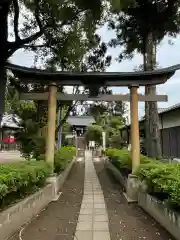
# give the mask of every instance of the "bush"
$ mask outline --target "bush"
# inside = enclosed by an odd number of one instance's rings
[[[114,155],[114,153],[119,149],[113,148],[107,148],[106,151],[106,156],[108,156],[110,160],[111,160],[111,159]]]
[[[0,167],[0,204],[1,208],[12,203],[21,198],[34,191],[39,187],[43,186],[45,183],[45,181],[50,172],[50,168],[48,164],[43,161],[38,161],[40,162],[25,162],[10,164],[1,164]]]
[[[68,163],[72,160],[76,153],[76,148],[72,146],[66,146],[62,147],[58,150],[55,151],[54,158],[54,171],[55,173],[59,173],[65,169]],[[40,154],[36,159],[37,161],[44,160],[45,160],[45,154]]]
[[[166,203],[176,210],[180,210],[180,163],[164,163],[160,161],[154,160],[140,154],[140,165],[139,169],[137,169],[136,173],[139,177],[141,181],[145,182],[147,186],[147,192],[151,195]],[[125,169],[126,175],[132,171],[132,164],[130,152],[126,149],[116,149],[110,148],[106,150],[106,154],[109,158],[112,163],[123,173]]]
[[[72,161],[73,157],[74,155],[75,157],[76,152],[76,148],[71,146],[64,146],[66,147],[61,147],[59,150],[55,151],[54,162],[54,172],[57,173],[58,173],[64,170],[69,162]]]
[[[131,173],[132,169],[132,164],[131,153],[125,148],[121,149],[109,148],[106,150],[106,154],[114,165],[119,169],[127,169],[127,173]],[[155,162],[155,160],[150,159],[143,155],[140,155],[140,163],[142,164],[146,164],[152,162],[152,161]]]
[[[32,150],[32,154],[33,158],[40,158],[40,160],[42,160],[41,158],[44,154],[45,156],[45,149],[46,141],[44,137],[38,137],[34,139],[34,148]]]
[[[157,164],[153,164],[141,165],[138,171],[137,170],[137,174],[141,180],[145,182],[147,186],[147,192],[152,195],[156,197],[170,205],[174,208],[180,210],[180,164],[176,163],[155,163]]]

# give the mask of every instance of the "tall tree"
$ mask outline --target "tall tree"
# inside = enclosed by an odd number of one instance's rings
[[[102,0],[96,0],[89,1],[83,0],[64,0],[60,1],[48,0],[4,0],[0,2],[0,56],[1,54],[0,63],[0,121],[4,110],[4,100],[6,81],[6,74],[4,66],[8,58],[12,56],[14,52],[21,48],[28,49],[35,51],[40,51],[42,57],[46,57],[51,54],[55,54],[57,49],[57,45],[61,42],[65,35],[66,37],[70,31],[73,24],[79,22],[83,23],[84,33],[89,36],[95,31],[95,27],[101,16],[102,10]],[[9,26],[8,19],[10,15],[12,24],[14,41],[9,41]]]
[[[124,47],[124,51],[119,54],[119,58],[120,62],[123,58],[132,57],[135,52],[137,51],[143,54],[143,58],[144,70],[153,70],[155,65],[155,61],[156,59],[154,49],[161,41],[164,37],[164,36],[168,34],[175,37],[179,30],[179,7],[180,1],[174,0],[166,0],[168,1],[160,0],[155,1],[153,0],[131,0],[125,1],[113,0],[111,1],[112,5],[112,17],[109,21],[109,28],[116,30],[116,39],[112,39],[110,45],[115,47],[119,45]],[[161,156],[161,150],[159,134],[158,117],[157,106],[157,102],[153,102],[149,103],[146,103],[146,108],[145,112],[146,118],[146,127],[147,151],[149,156],[153,157],[157,157]],[[145,89],[145,94],[151,93],[156,94],[156,86],[150,86]]]

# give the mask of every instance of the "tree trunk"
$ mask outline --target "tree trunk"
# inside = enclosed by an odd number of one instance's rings
[[[0,124],[4,113],[5,105],[5,98],[6,84],[7,80],[6,71],[4,67],[7,59],[8,47],[8,41],[7,43],[8,37],[8,16],[10,4],[10,1],[7,2],[2,4],[2,5],[0,8]]]
[[[149,152],[150,140],[148,136],[150,135],[149,130],[149,106],[148,102],[145,102],[145,125],[144,123],[145,131],[145,147],[146,153],[149,157]],[[144,46],[145,44],[144,48],[143,59],[143,63],[144,71],[147,71],[147,39],[143,40],[145,41]],[[148,93],[148,88],[149,87],[145,86],[145,95],[149,94]]]
[[[146,144],[146,148],[147,154],[149,157],[156,158],[160,158],[162,154],[161,153],[161,143],[160,138],[159,123],[159,119],[157,102],[146,102],[145,105],[145,116]],[[144,61],[145,70],[153,70],[155,66],[156,62],[156,53],[153,52],[154,48],[153,37],[152,33],[149,33],[146,43],[146,54],[144,58],[145,63]],[[157,86],[153,85],[145,87],[145,94],[156,94],[156,87]]]

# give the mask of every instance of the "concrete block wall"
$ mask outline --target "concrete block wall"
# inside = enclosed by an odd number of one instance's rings
[[[52,185],[49,184],[34,194],[31,195],[26,198],[18,203],[0,213],[0,239],[6,239],[18,229],[26,222],[30,220],[30,219],[38,214],[52,199]]]

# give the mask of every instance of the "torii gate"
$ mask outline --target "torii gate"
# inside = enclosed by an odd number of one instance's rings
[[[180,65],[176,65],[166,68],[152,71],[126,72],[78,72],[80,73],[72,72],[66,72],[58,71],[54,73],[46,72],[48,71],[34,69],[11,64],[7,64],[6,68],[12,71],[17,78],[24,84],[37,83],[49,85],[49,92],[43,93],[24,93],[20,95],[20,99],[33,100],[48,100],[48,128],[46,148],[46,161],[50,163],[53,168],[54,160],[54,144],[55,140],[56,118],[56,100],[86,100],[93,101],[91,100],[114,101],[130,101],[131,121],[131,139],[132,169],[132,173],[140,165],[140,154],[139,131],[138,106],[138,101],[167,101],[167,96],[163,95],[138,95],[137,91],[140,86],[163,84],[174,74],[176,70],[180,69]],[[57,93],[57,85],[68,86],[87,86],[91,89],[97,86],[121,87],[127,86],[130,90],[130,94],[122,95],[98,95],[94,96],[84,95],[79,95]]]

